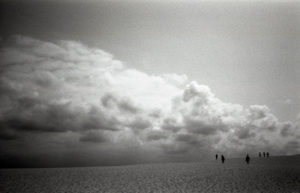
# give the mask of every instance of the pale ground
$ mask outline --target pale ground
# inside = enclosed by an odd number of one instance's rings
[[[132,193],[169,192],[167,193],[188,192],[202,192],[206,193],[215,192],[268,192],[277,193],[300,192],[300,164],[298,155],[297,159],[290,160],[285,158],[253,159],[250,165],[246,165],[243,159],[235,159],[229,160],[223,165],[217,161],[193,163],[146,164],[126,166],[100,167],[57,168],[39,169],[0,169],[0,193],[7,193],[94,193],[98,192],[113,193],[121,193],[125,192]]]

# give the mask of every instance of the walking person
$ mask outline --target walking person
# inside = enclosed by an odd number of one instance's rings
[[[225,160],[225,158],[222,154],[221,157],[222,164],[224,164]]]
[[[264,158],[266,154],[264,153],[266,152],[263,152],[263,156]]]
[[[267,154],[267,159],[269,156],[269,152],[267,152],[266,156]]]
[[[248,154],[247,155],[245,159],[246,163],[249,164],[250,162],[250,158]]]
[[[259,152],[259,156],[261,159],[261,152]]]
[[[218,159],[218,154],[215,155],[216,159],[217,161]]]

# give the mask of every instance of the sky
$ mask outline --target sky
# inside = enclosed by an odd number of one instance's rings
[[[268,151],[276,155],[300,153],[300,64],[300,3],[296,1],[283,2],[279,1],[188,1],[147,1],[143,2],[133,1],[24,1],[0,1],[0,59],[0,162],[3,167],[15,166],[32,167],[91,165],[114,165],[145,162],[170,161],[192,161],[212,158],[215,153],[221,153],[228,157],[237,157],[249,153],[256,157],[259,151]]]

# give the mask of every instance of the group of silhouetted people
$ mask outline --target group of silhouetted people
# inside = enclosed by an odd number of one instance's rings
[[[259,152],[259,157],[262,157],[263,154],[263,157],[269,157],[270,153],[269,155],[269,152],[262,152],[264,153]]]
[[[259,152],[259,157],[262,157],[263,154],[263,157],[269,157],[270,156],[269,152],[262,152],[264,153]],[[249,154],[247,154],[245,160],[248,165],[250,162],[250,158]],[[223,165],[225,161],[225,158],[222,154],[221,157],[221,161]],[[215,155],[216,160],[218,160],[218,154]]]

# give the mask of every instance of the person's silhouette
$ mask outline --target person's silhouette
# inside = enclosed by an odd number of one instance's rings
[[[250,158],[248,154],[247,155],[245,159],[246,163],[249,164],[250,162]]]
[[[217,161],[218,158],[218,154],[215,155]]]
[[[259,152],[259,157],[261,157],[261,152]]]
[[[267,152],[266,156],[269,157],[269,152]]]
[[[265,152],[263,152],[263,157],[265,157]]]
[[[225,158],[222,154],[221,157],[222,165],[225,161]]]

